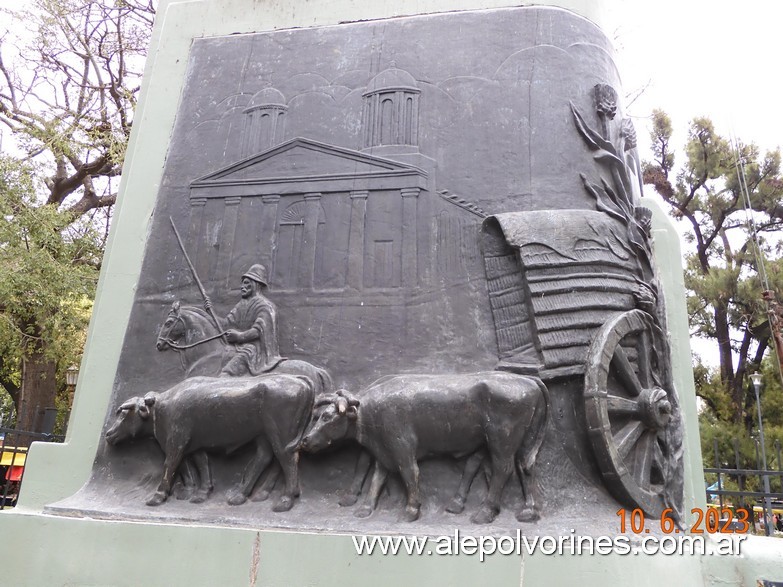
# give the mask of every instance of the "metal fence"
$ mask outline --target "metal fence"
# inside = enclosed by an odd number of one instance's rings
[[[717,481],[706,489],[708,502],[717,497],[721,513],[727,506],[751,508],[754,513],[760,511],[760,524],[768,536],[774,533],[774,515],[778,515],[783,523],[783,462],[781,458],[781,440],[774,440],[773,445],[775,458],[769,461],[777,466],[774,470],[768,463],[767,468],[763,468],[759,441],[755,441],[755,468],[745,468],[747,462],[741,453],[739,440],[735,438],[732,442],[733,454],[728,458],[720,454],[718,440],[714,439],[713,450],[714,460],[713,467],[704,467],[704,474],[717,474]],[[734,481],[738,489],[730,489],[726,487],[728,481]],[[752,478],[758,479],[758,483],[749,483]],[[757,490],[748,490],[749,486],[756,486]],[[729,466],[732,460],[734,467]]]
[[[23,479],[28,449],[32,441],[57,442],[62,442],[64,437],[59,435],[32,432],[0,427],[0,510],[15,506]]]

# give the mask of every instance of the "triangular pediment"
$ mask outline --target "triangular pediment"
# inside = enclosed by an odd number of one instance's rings
[[[426,176],[425,172],[416,167],[395,161],[366,154],[358,151],[319,142],[303,138],[296,138],[263,152],[235,163],[198,179],[192,183],[192,187],[201,187],[232,184],[257,184],[284,179],[288,181],[324,179],[343,177],[363,177],[399,175],[414,175]]]

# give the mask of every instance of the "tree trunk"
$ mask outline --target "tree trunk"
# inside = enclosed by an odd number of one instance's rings
[[[36,432],[43,432],[45,408],[55,408],[56,386],[56,364],[45,356],[45,343],[39,338],[35,344],[32,352],[23,358],[22,369],[22,382],[17,407],[17,429]]]
[[[743,422],[744,406],[744,391],[742,386],[743,382],[741,378],[737,378],[734,369],[734,360],[732,352],[728,312],[725,304],[721,302],[715,306],[714,314],[715,320],[715,332],[719,348],[720,370],[721,381],[730,395],[732,410],[732,422],[739,423]]]

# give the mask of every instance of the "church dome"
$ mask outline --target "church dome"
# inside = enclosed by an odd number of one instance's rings
[[[278,90],[271,87],[267,87],[254,94],[250,100],[245,110],[248,111],[264,107],[269,107],[286,108],[286,100],[283,94]]]
[[[364,95],[385,91],[399,90],[418,93],[420,91],[417,83],[411,74],[406,71],[398,69],[393,62],[390,68],[381,72],[372,79],[368,85]]]

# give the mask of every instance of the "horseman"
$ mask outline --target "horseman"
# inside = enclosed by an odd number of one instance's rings
[[[217,318],[221,330],[225,330],[226,340],[231,344],[223,354],[221,376],[256,376],[274,369],[283,359],[280,355],[277,334],[277,308],[264,294],[268,285],[266,266],[259,264],[254,264],[243,274],[240,291],[242,299],[238,302],[225,319]],[[206,296],[204,307],[212,315],[212,305],[210,299]]]

